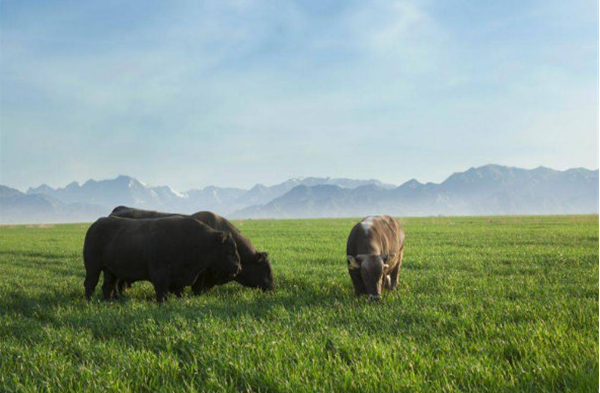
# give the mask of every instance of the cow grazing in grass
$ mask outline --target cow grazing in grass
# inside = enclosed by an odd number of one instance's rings
[[[230,233],[214,230],[199,221],[189,217],[176,216],[163,218],[134,220],[116,217],[105,217],[98,220],[88,229],[85,239],[83,252],[86,275],[84,284],[86,299],[90,299],[99,279],[100,272],[104,272],[103,294],[105,300],[111,300],[116,293],[118,277],[130,282],[146,280],[153,284],[158,302],[165,300],[169,291],[180,296],[185,286],[192,285],[200,274],[210,268],[217,283],[230,280],[241,271],[241,266],[236,244]]]
[[[267,290],[273,289],[274,283],[271,264],[267,253],[257,251],[252,242],[248,239],[229,221],[223,217],[208,211],[200,211],[189,216],[203,223],[216,230],[232,233],[231,234],[237,246],[243,271],[232,279],[242,285]],[[133,219],[176,216],[176,214],[144,210],[121,206],[117,206],[110,215]],[[211,269],[209,269],[200,275],[192,287],[195,294],[199,294],[208,290],[219,283],[214,276]]]
[[[391,217],[386,215],[379,216],[369,216],[364,218],[351,229],[347,244],[347,259],[349,272],[356,295],[368,294],[369,299],[378,300],[381,295],[382,288],[393,290],[398,286],[398,277],[402,262],[405,235],[399,223]]]

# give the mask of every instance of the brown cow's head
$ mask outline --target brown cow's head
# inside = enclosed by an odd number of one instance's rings
[[[368,294],[370,300],[379,300],[386,276],[385,272],[388,268],[387,260],[392,258],[388,254],[376,255],[359,254],[355,256],[347,255],[349,273],[353,282],[355,291],[357,295],[364,294]]]

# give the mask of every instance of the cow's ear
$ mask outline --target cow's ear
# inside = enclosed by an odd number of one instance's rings
[[[389,260],[394,260],[396,258],[396,254],[394,253],[389,254],[385,253],[387,254],[381,254],[381,257],[384,263],[388,263]]]
[[[265,262],[268,258],[268,254],[265,252],[259,252],[257,262],[260,263]]]
[[[351,255],[347,255],[348,265],[348,269],[351,270],[357,269],[361,267],[360,266],[359,261],[352,256]]]
[[[227,240],[232,236],[227,232],[222,232],[220,238],[220,242],[223,244],[227,242]]]

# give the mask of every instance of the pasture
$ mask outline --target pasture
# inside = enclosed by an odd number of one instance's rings
[[[381,302],[375,304],[354,296],[346,267],[345,246],[348,233],[358,219],[236,221],[238,228],[272,259],[277,290],[265,293],[230,283],[195,298],[188,288],[183,299],[170,298],[163,306],[154,302],[154,291],[149,283],[136,283],[123,300],[103,303],[99,284],[91,302],[84,301],[82,247],[88,224],[0,227],[0,392],[330,392],[553,392],[558,391],[589,392],[598,390],[598,216],[576,216],[446,218],[400,218],[406,233],[406,249],[397,292],[384,294]]]

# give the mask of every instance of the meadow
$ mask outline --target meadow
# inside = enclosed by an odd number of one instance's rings
[[[99,285],[91,302],[84,301],[82,247],[88,224],[0,227],[0,392],[461,392],[598,392],[598,283],[599,218],[595,216],[465,217],[400,218],[406,233],[406,249],[397,291],[384,293],[382,302],[374,303],[354,295],[346,267],[345,246],[348,234],[357,219],[238,221],[234,222],[259,249],[270,253],[277,290],[265,293],[230,283],[195,297],[188,288],[183,299],[171,298],[161,306],[154,301],[154,291],[149,283],[137,283],[121,301],[103,302]]]

